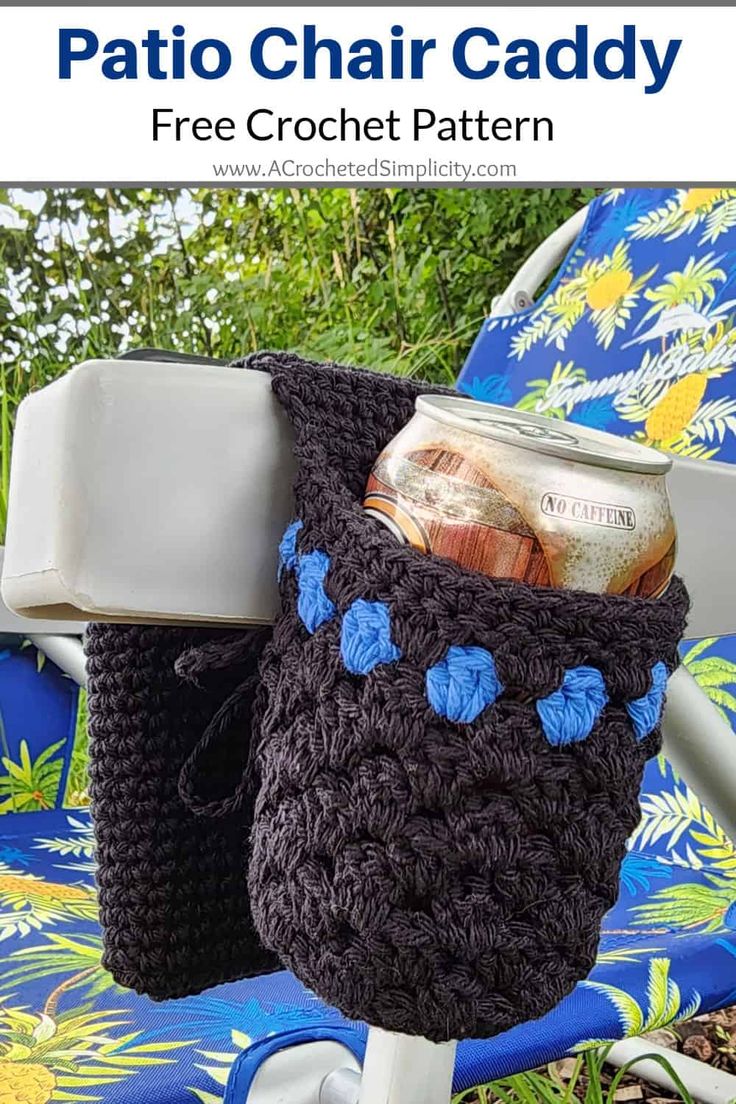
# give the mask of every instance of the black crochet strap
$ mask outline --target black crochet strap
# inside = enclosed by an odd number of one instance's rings
[[[250,632],[239,632],[203,643],[182,653],[175,665],[176,674],[201,689],[214,679],[235,686],[217,709],[180,770],[178,781],[178,791],[181,801],[189,811],[198,816],[218,818],[241,812],[252,793],[251,774],[252,756],[239,754],[239,746],[243,746],[243,735],[250,727],[254,694],[258,684],[258,675],[253,669],[254,649],[258,649],[268,637],[270,630],[254,630]],[[212,792],[214,779],[216,793]]]
[[[221,751],[235,738],[242,739],[242,733],[250,723],[254,693],[258,683],[257,675],[252,675],[239,685],[218,709],[179,772],[178,793],[184,805],[195,815],[216,818],[228,816],[242,811],[251,792],[252,758],[250,754],[233,788],[217,797],[208,796],[199,788],[213,776],[212,760],[219,761]]]
[[[268,628],[241,630],[211,639],[184,650],[175,663],[176,675],[202,690],[214,682],[218,686],[229,683],[232,690],[244,673],[252,671],[254,663],[272,631]]]

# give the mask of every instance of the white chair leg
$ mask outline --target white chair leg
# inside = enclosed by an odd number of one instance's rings
[[[635,1062],[632,1073],[679,1096],[677,1085],[659,1063],[646,1056],[656,1055],[666,1060],[694,1098],[704,1104],[728,1104],[736,1098],[736,1076],[714,1068],[689,1056],[665,1048],[641,1038],[631,1038],[615,1043],[608,1054],[607,1062],[619,1068],[631,1062]]]
[[[456,1047],[455,1041],[437,1044],[423,1038],[388,1032],[371,1027],[369,1033],[360,1087],[359,1104],[450,1104]]]

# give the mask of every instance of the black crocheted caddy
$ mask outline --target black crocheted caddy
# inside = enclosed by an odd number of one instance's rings
[[[625,841],[638,822],[638,790],[645,761],[659,749],[659,722],[667,676],[675,667],[687,609],[687,594],[677,578],[657,602],[539,588],[489,578],[404,547],[361,509],[362,493],[375,456],[411,417],[416,396],[438,388],[372,373],[315,364],[284,354],[258,354],[242,364],[271,373],[273,389],[293,424],[298,470],[294,491],[295,514],[280,547],[282,613],[271,635],[227,637],[241,664],[230,672],[241,724],[226,751],[209,759],[209,798],[199,799],[199,813],[228,812],[218,821],[191,814],[190,769],[177,793],[177,776],[215,699],[175,691],[174,652],[190,647],[190,667],[205,668],[207,654],[183,630],[91,628],[89,635],[94,814],[99,846],[101,906],[108,966],[120,980],[157,996],[178,994],[274,964],[255,942],[250,917],[264,945],[305,983],[351,1018],[437,1040],[492,1035],[546,1012],[587,975],[594,961],[603,915],[615,900]],[[166,673],[171,694],[155,701],[156,763],[144,764],[148,722],[115,742],[127,693],[113,703],[100,691],[105,680],[138,671],[136,703],[147,711],[148,683],[134,652],[148,633],[169,634]],[[225,805],[217,799],[240,778],[249,742],[255,803],[241,781]],[[228,906],[219,914],[207,905],[222,890]],[[164,827],[151,808],[166,793]],[[142,766],[146,784],[132,783]]]

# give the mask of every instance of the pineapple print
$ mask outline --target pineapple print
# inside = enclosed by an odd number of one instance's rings
[[[686,212],[691,213],[704,206],[708,206],[716,199],[720,196],[723,189],[717,188],[689,188],[682,198],[681,205],[682,210]]]
[[[653,268],[635,278],[630,262],[627,244],[621,240],[612,251],[601,259],[585,262],[577,278],[568,285],[573,289],[577,284],[577,297],[583,312],[586,306],[590,309],[590,321],[595,329],[597,343],[604,348],[609,347],[616,333],[625,328],[644,288],[654,272]]]
[[[543,297],[539,307],[530,314],[529,321],[511,338],[510,351],[519,361],[539,340],[562,351],[575,327],[586,315],[594,328],[597,344],[605,349],[609,348],[616,334],[626,327],[646,285],[656,270],[656,266],[636,276],[631,262],[627,242],[622,238],[610,252],[601,257],[588,259],[570,277],[565,279],[548,297]]]
[[[45,1104],[52,1099],[56,1083],[55,1075],[45,1067],[40,1065],[12,1063],[0,1060],[0,1104]]]
[[[672,385],[652,408],[646,420],[645,431],[648,438],[654,442],[665,443],[677,439],[686,428],[697,411],[704,395],[708,379],[702,374],[697,373],[682,378]]]
[[[111,1031],[128,1023],[117,1014],[104,1011],[92,1012],[72,1009],[56,1015],[0,1005],[0,1104],[51,1104],[57,1100],[77,1104],[100,1099],[99,1095],[89,1095],[89,1089],[114,1084],[138,1074],[137,1068],[168,1063],[174,1059],[154,1056],[154,1050],[169,1051],[189,1045],[185,1042],[134,1045],[138,1033],[112,1036]]]
[[[639,216],[627,229],[627,235],[632,241],[664,238],[669,241],[693,232],[698,227],[704,227],[698,244],[713,243],[721,236],[736,226],[736,188],[711,188],[695,187],[679,189],[658,206]]]
[[[605,310],[619,302],[629,290],[633,282],[633,274],[628,268],[606,272],[597,278],[587,289],[586,300],[589,307],[593,310]]]

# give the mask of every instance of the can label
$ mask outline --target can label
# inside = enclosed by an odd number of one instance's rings
[[[636,527],[636,516],[633,508],[614,504],[598,502],[547,492],[541,497],[540,510],[549,517],[568,518],[578,522],[622,530],[633,531]]]
[[[396,535],[422,552],[441,555],[488,575],[520,579],[538,585],[550,585],[550,571],[544,551],[532,527],[503,493],[490,482],[483,472],[460,454],[436,449],[412,452],[405,456],[379,460],[369,478],[363,505],[372,514],[381,518]]]

